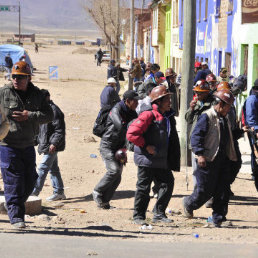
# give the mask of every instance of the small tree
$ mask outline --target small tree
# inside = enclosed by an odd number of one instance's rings
[[[121,29],[120,14],[119,16],[120,10],[120,0],[84,0],[82,4],[84,9],[90,16],[95,23],[103,33],[107,41],[111,45],[112,59],[115,59],[119,61],[120,57],[119,49]]]

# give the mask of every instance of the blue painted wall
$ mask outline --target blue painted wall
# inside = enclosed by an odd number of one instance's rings
[[[231,68],[232,74],[236,76],[237,75],[233,73],[237,70],[237,62],[236,64],[237,56],[232,50],[234,46],[234,42],[232,40],[232,26],[234,18],[237,8],[237,1],[233,1],[233,9],[232,13],[228,13],[227,20],[227,45],[225,49],[220,47],[218,44],[218,39],[211,37],[217,37],[213,30],[217,29],[218,24],[219,20],[218,12],[221,4],[221,0],[208,0],[207,20],[205,14],[206,2],[205,0],[196,0],[196,53],[195,57],[199,59],[199,61],[204,60],[202,61],[208,60],[208,65],[214,69],[212,69],[215,75],[218,75],[220,69],[222,65],[222,61],[226,52],[231,54]],[[183,17],[181,17],[182,9],[182,1],[179,1],[179,42],[180,48],[183,48]],[[201,15],[199,15],[199,5],[200,1],[201,1]]]

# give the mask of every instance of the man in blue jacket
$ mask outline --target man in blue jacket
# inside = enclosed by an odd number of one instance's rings
[[[248,135],[250,143],[251,151],[251,164],[253,177],[255,181],[255,185],[258,192],[258,166],[257,161],[258,157],[254,154],[256,153],[257,154],[258,149],[257,145],[258,133],[258,79],[256,79],[253,86],[249,96],[246,101],[245,106],[245,115],[246,125],[253,130],[253,132],[249,132]]]
[[[104,88],[100,96],[101,108],[107,108],[111,109],[116,103],[120,101],[120,98],[118,94],[115,89],[115,88],[117,84],[116,80],[114,78],[110,77],[107,81],[108,85]]]
[[[230,165],[229,160],[237,161],[237,157],[234,145],[230,122],[227,117],[227,115],[234,101],[234,97],[229,90],[222,90],[214,93],[215,100],[212,107],[206,111],[200,116],[192,133],[191,138],[191,145],[197,161],[197,168],[194,172],[197,180],[196,186],[190,196],[183,198],[183,206],[185,215],[188,219],[193,217],[193,211],[199,208],[212,197],[214,197],[212,207],[213,211],[211,219],[212,225],[216,227],[220,227],[222,222],[226,220],[226,216],[227,212],[230,193]]]
[[[203,62],[201,63],[202,69],[198,71],[194,79],[194,83],[195,85],[197,81],[201,80],[205,80],[207,76],[208,75],[212,73],[208,66],[208,63],[207,62]]]
[[[54,118],[52,122],[47,124],[41,125],[39,129],[39,134],[37,138],[38,146],[38,153],[43,155],[42,160],[38,168],[38,174],[39,176],[36,182],[32,195],[38,196],[42,189],[48,172],[50,172],[51,176],[52,185],[54,189],[53,195],[47,198],[47,201],[54,201],[66,199],[66,197],[64,194],[64,187],[63,182],[58,164],[58,152],[65,150],[65,126],[64,115],[58,106],[54,104],[52,100],[50,100],[50,94],[46,89],[41,89],[42,93],[52,109],[54,114]]]

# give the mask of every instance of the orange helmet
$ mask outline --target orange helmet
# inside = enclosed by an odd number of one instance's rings
[[[166,87],[167,86],[161,85],[159,86],[157,86],[153,88],[150,94],[151,102],[153,102],[167,95],[171,95],[170,91],[169,93],[168,91]]]
[[[217,91],[226,90],[230,90],[231,88],[228,82],[223,81],[219,83],[217,87]]]
[[[217,80],[216,81],[216,76],[212,73],[210,75],[209,73],[206,77],[206,81],[209,83],[210,82],[216,82]]]
[[[193,89],[193,91],[200,92],[210,92],[210,88],[208,83],[206,83],[208,82],[204,80],[200,80],[198,81],[197,81]]]
[[[15,63],[12,68],[12,74],[23,75],[31,75],[31,69],[28,63],[27,63],[23,61],[18,61],[20,62]]]
[[[229,105],[232,105],[234,101],[234,97],[231,91],[226,89],[225,89],[218,91],[214,93],[214,96],[218,98],[224,102]]]
[[[165,73],[165,77],[167,77],[171,76],[175,77],[178,75],[174,72],[173,68],[170,68],[166,69]]]

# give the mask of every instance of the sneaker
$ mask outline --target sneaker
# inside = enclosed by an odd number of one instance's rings
[[[153,223],[161,222],[166,223],[172,223],[173,221],[173,220],[168,218],[165,216],[160,217],[156,217],[154,216],[152,220]]]
[[[104,205],[103,201],[101,197],[101,194],[98,192],[94,190],[92,193],[93,199],[97,204],[99,208],[101,205]]]
[[[207,220],[208,227],[213,227],[220,228],[222,223],[223,222],[218,223],[214,223],[213,218],[212,216],[209,216]]]
[[[67,197],[63,194],[65,193],[61,194],[54,193],[53,195],[45,199],[48,201],[52,201],[65,200],[66,198]]]
[[[145,225],[146,223],[147,222],[143,219],[138,218],[134,219],[133,220],[133,224],[141,225]]]
[[[21,229],[26,228],[26,226],[24,222],[18,222],[11,225],[16,229]]]
[[[190,219],[193,218],[193,211],[188,209],[185,203],[185,198],[187,197],[185,197],[182,199],[183,209],[185,217]]]

